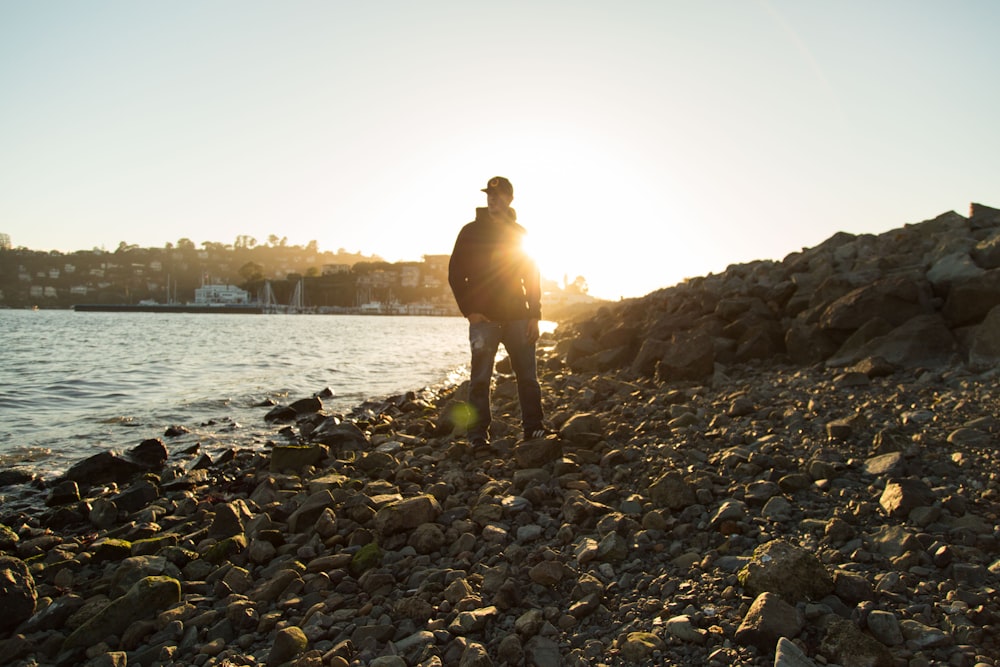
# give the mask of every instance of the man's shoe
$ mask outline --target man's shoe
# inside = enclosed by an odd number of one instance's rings
[[[483,437],[475,437],[470,440],[470,446],[473,452],[474,453],[490,451],[490,445],[488,441]]]
[[[539,439],[543,438],[552,433],[551,431],[543,427],[536,427],[538,428],[527,429],[524,434],[524,441],[530,440]]]

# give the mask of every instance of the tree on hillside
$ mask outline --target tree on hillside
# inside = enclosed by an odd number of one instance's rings
[[[254,262],[247,262],[237,271],[245,283],[248,283],[252,281],[260,280],[264,277],[263,272],[263,266]]]
[[[589,291],[589,287],[586,280],[583,276],[577,276],[572,282],[566,285],[566,291],[569,293],[573,293],[582,295],[586,295]]]

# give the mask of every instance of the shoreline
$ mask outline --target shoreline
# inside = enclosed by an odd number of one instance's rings
[[[383,656],[391,640],[409,666],[436,654],[448,663],[478,652],[499,661],[528,656],[538,665],[633,664],[659,657],[682,663],[771,665],[775,646],[744,628],[758,583],[741,575],[782,556],[784,544],[828,587],[809,593],[802,638],[782,650],[803,652],[820,644],[826,631],[865,607],[911,637],[896,645],[869,646],[873,625],[851,639],[874,655],[912,660],[957,651],[980,657],[999,647],[987,630],[1000,620],[998,602],[977,592],[1000,572],[996,515],[999,494],[980,442],[966,432],[962,444],[947,434],[968,429],[994,378],[951,368],[935,374],[903,372],[849,386],[837,371],[754,364],[734,366],[708,384],[686,383],[665,394],[655,382],[616,373],[573,372],[552,349],[540,358],[542,390],[560,433],[540,442],[517,443],[516,395],[510,376],[500,376],[496,393],[495,451],[484,457],[471,454],[445,418],[460,387],[435,387],[359,404],[338,423],[309,397],[290,401],[275,428],[286,435],[264,451],[238,449],[209,463],[198,452],[174,453],[145,473],[95,485],[76,499],[9,523],[21,527],[15,552],[28,562],[39,597],[62,601],[77,616],[62,630],[47,627],[38,611],[17,629],[28,643],[0,636],[0,652],[19,645],[15,658],[126,654],[130,663],[149,664],[169,654],[174,664],[270,664],[285,650],[293,664],[366,665]],[[844,428],[859,436],[880,430],[876,397],[903,387],[912,404],[950,390],[935,423],[916,415],[900,433],[924,437],[886,440],[885,453],[865,452],[862,438],[844,438]],[[909,520],[879,515],[880,498],[891,490],[896,468],[917,465],[940,477],[935,510]],[[908,611],[923,600],[944,602],[949,589],[968,603],[962,642],[940,625],[947,616],[915,617]],[[84,602],[103,589],[106,602],[126,599],[140,621],[79,618]],[[812,433],[800,441],[765,436],[751,444],[742,437],[752,423]],[[789,423],[774,407],[814,401],[818,391],[825,401],[810,418]],[[858,404],[858,392],[868,424],[841,424],[842,408]],[[981,486],[982,499],[954,496],[960,486]],[[191,645],[170,629],[175,622],[199,639]],[[762,464],[784,471],[771,482],[759,475]],[[171,590],[162,602],[138,583]],[[430,586],[443,571],[452,572],[449,586]],[[955,442],[948,451],[927,451],[928,443]],[[954,583],[935,592],[914,581]],[[826,447],[817,436],[837,433]],[[639,617],[626,610],[650,608]]]

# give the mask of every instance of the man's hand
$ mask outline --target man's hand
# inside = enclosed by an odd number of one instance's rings
[[[477,324],[479,323],[488,322],[489,320],[485,315],[478,313],[470,313],[467,318],[470,324]]]
[[[527,338],[528,342],[534,344],[539,338],[539,320],[535,319],[529,319],[527,322]]]

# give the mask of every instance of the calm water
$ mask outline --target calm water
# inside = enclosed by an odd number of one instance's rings
[[[165,427],[180,424],[194,433],[182,441],[198,441],[209,451],[233,444],[243,447],[272,438],[276,429],[262,420],[267,408],[253,407],[269,397],[283,404],[331,388],[335,397],[323,401],[328,410],[346,412],[361,402],[462,378],[468,357],[467,326],[463,318],[428,317],[110,313],[77,313],[70,311],[0,310],[0,467],[27,466],[50,478],[75,461],[107,449],[126,449],[149,437],[162,437]]]

